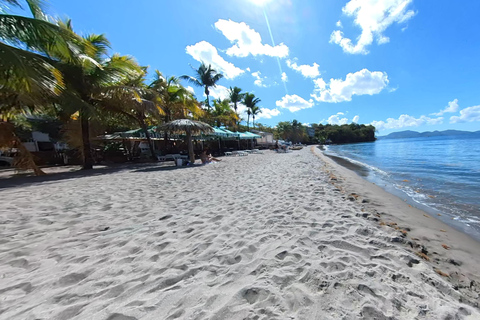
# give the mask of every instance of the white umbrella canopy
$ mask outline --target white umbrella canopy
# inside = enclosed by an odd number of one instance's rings
[[[158,127],[158,129],[168,131],[179,133],[184,131],[186,134],[186,138],[188,147],[190,163],[191,161],[192,165],[195,161],[195,157],[193,147],[192,138],[192,134],[207,133],[211,133],[215,130],[209,125],[205,123],[188,119],[177,119],[179,120],[174,120]]]

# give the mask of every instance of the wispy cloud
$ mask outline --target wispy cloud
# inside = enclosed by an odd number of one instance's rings
[[[331,35],[330,42],[340,45],[344,52],[352,54],[368,54],[367,47],[372,44],[375,38],[378,44],[388,43],[390,39],[382,33],[391,25],[395,23],[402,23],[407,21],[415,15],[415,11],[406,9],[414,0],[350,0],[342,9],[343,13],[350,17],[354,17],[354,23],[361,28],[361,35],[359,36],[356,44],[349,38],[345,37],[343,32],[339,30],[335,30]]]
[[[431,115],[437,116],[441,116],[446,113],[453,113],[457,112],[459,107],[458,100],[459,99],[455,99],[452,101],[448,102],[448,106],[444,109],[437,113],[432,113]]]

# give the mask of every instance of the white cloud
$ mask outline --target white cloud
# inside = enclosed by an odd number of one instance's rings
[[[264,82],[266,79],[266,77],[261,77],[261,72],[259,71],[255,72],[253,72],[252,75],[256,80],[254,81],[254,85],[261,87],[267,87],[267,86]]]
[[[312,66],[308,65],[297,65],[297,63],[296,62],[292,62],[292,60],[287,60],[286,63],[288,67],[301,73],[304,77],[308,77],[313,78],[318,77],[320,74],[319,70],[319,66],[317,63],[313,63],[313,65]]]
[[[423,115],[418,118],[409,115],[403,114],[397,119],[389,118],[385,121],[374,121],[371,123],[377,130],[390,129],[398,129],[408,127],[416,127],[427,124],[428,125],[434,125],[443,123],[443,117],[433,118],[428,117]]]
[[[348,73],[345,80],[339,79],[330,79],[330,83],[328,84],[321,78],[313,80],[315,85],[314,91],[311,95],[315,100],[325,102],[335,102],[351,101],[353,95],[372,95],[380,93],[389,83],[388,77],[386,73],[377,71],[372,72],[366,69],[353,73]]]
[[[283,100],[277,100],[276,102],[276,106],[279,107],[287,109],[291,112],[296,112],[303,109],[312,108],[314,104],[313,100],[311,99],[307,101],[299,96],[294,94],[295,95],[290,95],[286,94],[282,99]]]
[[[246,71],[250,72],[252,70],[248,67],[247,66]]]
[[[214,87],[209,88],[210,94],[210,96],[216,99],[220,99],[223,100],[229,98],[229,89],[225,87],[220,85],[217,85]]]
[[[273,117],[277,116],[282,113],[277,108],[273,109],[264,108],[260,108],[261,112],[256,117],[256,119],[269,119]]]
[[[184,88],[186,89],[186,90],[193,94],[195,94],[194,88],[190,86],[188,86]]]
[[[440,116],[444,114],[445,113],[456,113],[459,107],[458,103],[458,99],[454,99],[453,101],[448,102],[448,106],[444,109],[437,113],[433,113],[430,115]]]
[[[339,28],[343,28],[342,22],[339,20],[336,22],[336,26]]]
[[[414,10],[406,10],[413,0],[351,0],[341,9],[346,16],[354,17],[354,23],[362,29],[361,35],[357,39],[357,43],[353,44],[351,39],[344,36],[343,32],[339,30],[335,30],[331,35],[330,42],[338,44],[342,47],[343,51],[352,54],[368,54],[366,47],[372,44],[375,38],[378,44],[383,44],[389,42],[389,38],[383,35],[383,32],[391,25],[395,23],[404,23],[415,15]]]
[[[221,73],[228,79],[232,79],[244,73],[244,70],[237,67],[233,64],[224,60],[218,53],[216,48],[211,44],[205,41],[201,41],[193,45],[186,47],[186,52],[199,62],[203,62],[207,64],[211,64],[212,68]]]
[[[231,20],[226,20],[220,19],[215,23],[215,27],[229,40],[235,45],[227,49],[226,53],[231,56],[246,57],[250,54],[254,56],[263,55],[282,58],[288,56],[289,49],[286,45],[282,43],[273,47],[267,44],[262,44],[262,39],[259,33],[252,29],[244,22],[238,23]]]
[[[359,116],[357,115],[355,116],[354,117],[352,120],[353,123],[358,123],[359,119]]]
[[[284,71],[281,76],[281,80],[284,82],[288,82],[288,77]]]
[[[474,106],[465,108],[461,110],[460,111],[460,116],[454,116],[450,117],[450,123],[472,122],[479,121],[480,121],[480,105],[476,106]]]
[[[338,114],[332,115],[328,118],[327,123],[333,125],[341,125],[349,123],[347,118],[343,118],[339,117],[343,115],[343,113],[341,112],[336,113]]]

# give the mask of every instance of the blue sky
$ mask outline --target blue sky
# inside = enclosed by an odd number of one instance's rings
[[[111,42],[113,51],[135,56],[140,64],[149,66],[151,71],[157,69],[167,76],[194,75],[190,66],[198,67],[201,59],[226,75],[211,94],[221,99],[224,95],[227,87],[236,86],[253,93],[261,99],[262,113],[257,121],[272,126],[281,121],[297,119],[303,123],[329,123],[336,124],[356,122],[376,125],[379,135],[402,130],[426,131],[452,129],[473,131],[480,130],[480,18],[480,0],[466,0],[459,4],[444,0],[435,1],[405,0],[228,0],[195,1],[191,0],[164,1],[144,0],[134,2],[123,0],[51,0],[48,10],[51,15],[71,18],[77,33],[104,33]],[[204,99],[202,88],[194,88],[198,100]]]

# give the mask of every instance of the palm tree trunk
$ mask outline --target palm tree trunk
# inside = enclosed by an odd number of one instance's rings
[[[192,165],[195,163],[195,157],[194,152],[192,139],[192,135],[190,130],[187,130],[186,132],[186,136],[188,148],[189,156],[189,160]]]
[[[209,91],[207,86],[205,86],[205,94],[207,98],[206,100],[207,102],[207,107],[208,111],[210,111],[209,96]]]
[[[253,118],[252,123],[252,127],[254,130],[254,126],[255,116],[252,116],[252,120]]]
[[[141,126],[141,127],[145,133],[148,145],[151,153],[151,157],[153,161],[157,161],[158,159],[156,155],[154,150],[152,141],[150,135],[148,131],[148,127],[146,125],[144,121],[139,121]]]
[[[89,126],[89,122],[87,114],[87,112],[82,108],[79,113],[81,125],[82,140],[83,148],[83,165],[82,169],[84,170],[88,170],[93,168],[93,160],[91,150],[90,137]]]
[[[237,112],[237,102],[234,102],[234,108],[236,114]],[[239,124],[239,120],[238,123],[236,120],[235,122],[235,126],[237,126]]]
[[[247,130],[249,130],[249,121],[250,115],[248,115],[247,126]]]

